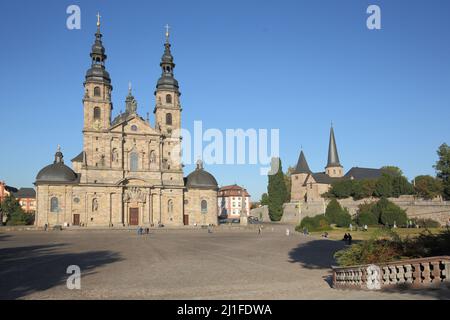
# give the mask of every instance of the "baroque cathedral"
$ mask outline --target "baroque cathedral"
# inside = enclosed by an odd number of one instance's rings
[[[160,65],[162,73],[156,85],[154,114],[155,118],[155,126],[151,126],[148,118],[144,119],[137,114],[137,105],[130,86],[125,102],[125,110],[112,119],[113,104],[111,98],[112,86],[110,76],[105,67],[106,56],[100,29],[100,21],[98,17],[94,43],[90,54],[91,66],[86,73],[84,85],[83,110],[84,123],[83,130],[83,150],[72,161],[72,169],[64,163],[63,155],[59,147],[55,155],[53,163],[40,170],[36,177],[37,205],[35,224],[39,226],[66,225],[99,226],[130,226],[135,225],[146,226],[217,225],[217,197],[218,185],[214,176],[204,170],[201,160],[197,162],[197,168],[185,178],[181,161],[181,111],[179,84],[174,75],[174,60],[172,56],[168,28]]]

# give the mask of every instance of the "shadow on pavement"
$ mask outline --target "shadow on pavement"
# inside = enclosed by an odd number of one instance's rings
[[[435,299],[446,300],[450,300],[450,285],[448,282],[447,284],[443,284],[438,287],[420,288],[412,288],[407,285],[400,285],[396,287],[382,290],[383,292],[392,293],[396,293],[418,295],[417,300],[425,297],[430,297]]]
[[[58,285],[64,285],[70,275],[66,273],[68,265],[79,265],[82,277],[94,272],[93,269],[100,266],[122,260],[119,254],[111,251],[92,251],[77,253],[67,253],[57,250],[66,246],[63,244],[50,244],[48,245],[42,245],[18,247],[4,248],[0,248],[0,299],[17,299],[38,291],[43,291]]]
[[[290,262],[295,263],[299,263],[303,267],[310,269],[330,269],[332,265],[336,265],[335,259],[333,257],[334,253],[339,250],[345,247],[345,245],[342,241],[324,240],[312,240],[305,243],[300,244],[289,252]]]

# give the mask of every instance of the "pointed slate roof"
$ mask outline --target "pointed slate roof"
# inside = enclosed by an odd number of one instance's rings
[[[329,146],[327,167],[341,167],[338,154],[335,137],[334,135],[334,131],[333,127],[331,127],[330,132]]]
[[[304,154],[303,150],[302,150],[299,156],[297,164],[295,169],[294,174],[301,174],[303,173],[310,174],[312,173],[309,167]]]

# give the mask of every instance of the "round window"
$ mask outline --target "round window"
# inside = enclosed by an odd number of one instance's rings
[[[132,125],[131,128],[132,131],[137,131],[138,129],[136,125]]]
[[[77,197],[76,197],[73,199],[74,203],[78,204],[80,201],[81,200]]]

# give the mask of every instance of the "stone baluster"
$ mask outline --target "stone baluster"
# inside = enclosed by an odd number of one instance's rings
[[[421,264],[423,266],[423,270],[422,275],[423,281],[425,284],[429,284],[431,280],[430,265],[429,261]]]
[[[431,273],[432,279],[432,283],[435,284],[435,283],[439,284],[441,281],[441,274],[440,265],[440,261],[434,261],[430,263],[432,267],[432,271]]]
[[[413,283],[417,284],[421,284],[422,282],[421,270],[421,266],[420,263],[416,263],[414,264],[413,265],[414,270],[413,273]]]
[[[405,266],[406,271],[405,274],[405,279],[406,283],[410,283],[409,284],[413,283],[413,276],[412,269],[412,265],[408,264],[406,265]]]
[[[383,278],[382,276],[383,281],[383,285],[389,285],[390,274],[389,267],[386,266],[382,268],[383,272]]]
[[[391,265],[392,266],[389,266],[390,271],[389,280],[389,284],[396,284],[397,280],[397,272],[396,267]]]
[[[444,280],[442,281],[450,282],[450,261],[445,261],[444,263],[443,261],[444,269],[442,270],[442,274],[444,278]]]
[[[405,279],[404,266],[402,265],[397,265],[396,267],[398,271],[397,274],[397,282],[398,284],[402,284],[405,283]]]

